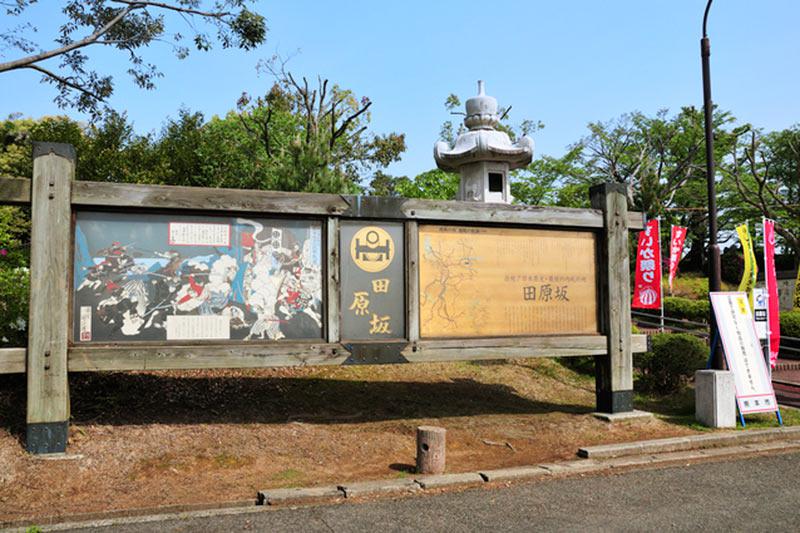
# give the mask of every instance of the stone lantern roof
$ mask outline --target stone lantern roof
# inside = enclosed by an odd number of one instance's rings
[[[505,132],[494,129],[500,122],[497,99],[485,94],[483,81],[478,81],[478,95],[466,100],[466,116],[463,123],[470,130],[458,136],[452,148],[447,142],[441,141],[436,143],[434,149],[434,157],[438,167],[443,170],[459,172],[464,165],[481,162],[507,163],[509,170],[525,167],[532,161],[534,146],[533,140],[527,136],[522,137],[514,144]]]

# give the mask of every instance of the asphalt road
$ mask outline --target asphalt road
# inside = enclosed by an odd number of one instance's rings
[[[133,532],[150,531],[188,532],[273,531],[303,532],[398,531],[428,532],[495,531],[736,531],[800,531],[800,453],[649,470],[641,470],[616,475],[563,479],[491,489],[482,488],[459,493],[417,496],[404,499],[292,509],[273,509],[252,513],[112,526],[91,531]]]

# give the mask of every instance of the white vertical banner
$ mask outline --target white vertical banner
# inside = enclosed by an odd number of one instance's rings
[[[778,411],[778,406],[757,333],[753,315],[745,292],[713,292],[709,295],[714,312],[728,367],[734,374],[737,404],[741,414]]]

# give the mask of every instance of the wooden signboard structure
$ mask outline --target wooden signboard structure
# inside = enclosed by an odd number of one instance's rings
[[[32,206],[31,285],[28,347],[0,348],[0,373],[27,372],[27,449],[35,454],[65,451],[69,416],[68,372],[395,363],[564,356],[595,356],[597,411],[612,413],[632,410],[632,352],[646,350],[646,336],[631,334],[628,229],[642,229],[642,214],[628,211],[625,187],[609,183],[591,188],[591,210],[359,196],[88,182],[75,179],[75,151],[69,144],[34,143],[33,179],[0,177],[0,203]]]

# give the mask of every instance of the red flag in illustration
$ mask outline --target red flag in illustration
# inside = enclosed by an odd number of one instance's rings
[[[687,232],[687,228],[673,225],[671,228],[670,251],[668,282],[670,293],[672,293],[674,279],[677,274],[678,266],[682,255]]]
[[[764,238],[764,256],[765,282],[768,295],[768,309],[767,320],[769,335],[769,350],[770,364],[773,369],[776,366],[780,344],[780,311],[775,264],[775,237],[774,220],[766,219],[763,220]]]
[[[636,260],[636,273],[632,307],[644,309],[659,309],[661,305],[661,283],[662,279],[661,268],[661,254],[659,232],[659,222],[656,218],[648,222],[643,231],[639,233]]]

